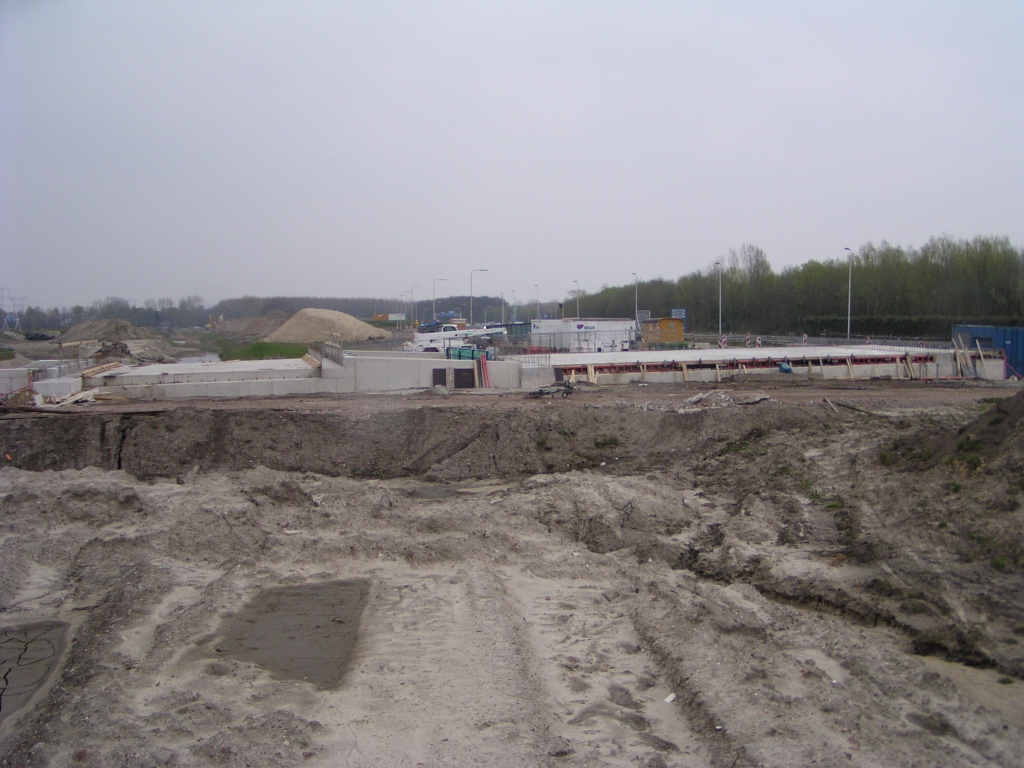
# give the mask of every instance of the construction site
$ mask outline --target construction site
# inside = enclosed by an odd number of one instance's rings
[[[438,351],[402,351],[414,338],[341,339],[330,327],[307,339],[304,357],[270,360],[202,359],[201,349],[121,328],[118,335],[11,343],[22,360],[0,371],[7,403],[0,412],[0,681],[0,765],[13,766],[680,766],[1020,766],[1024,756],[1024,396],[1005,351],[967,335],[945,345],[843,343],[642,349],[635,339],[508,340],[509,328],[450,343],[420,339]],[[258,329],[268,339],[287,325],[279,317]]]

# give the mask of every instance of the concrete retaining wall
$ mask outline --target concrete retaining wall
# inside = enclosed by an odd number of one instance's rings
[[[61,399],[82,390],[82,378],[78,376],[37,381],[33,383],[33,389],[41,395],[48,398],[55,399]]]
[[[522,389],[534,389],[545,386],[551,385],[555,383],[555,375],[553,367],[549,366],[544,366],[540,367],[522,367],[520,375]]]
[[[0,369],[0,394],[6,394],[22,388],[28,385],[29,381],[29,370],[26,368],[14,368],[12,369]]]

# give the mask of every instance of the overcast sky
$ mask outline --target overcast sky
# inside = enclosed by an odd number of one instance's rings
[[[133,300],[199,294],[209,302],[239,295],[395,296],[417,283],[416,296],[429,298],[434,278],[440,295],[468,293],[472,268],[475,293],[528,299],[564,296],[578,283],[586,290],[706,268],[719,255],[746,242],[762,246],[776,270],[812,259],[837,258],[871,240],[918,246],[934,235],[999,235],[1024,244],[1024,2],[1006,2],[505,2],[125,1],[0,1],[0,284],[34,305],[69,305],[115,295]]]

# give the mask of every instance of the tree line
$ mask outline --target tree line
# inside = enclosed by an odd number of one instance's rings
[[[719,280],[721,284],[723,332],[729,333],[845,335],[849,279],[852,273],[852,334],[857,335],[947,338],[953,323],[1024,325],[1024,250],[1014,247],[1007,238],[981,237],[970,239],[934,238],[920,248],[906,248],[886,243],[865,245],[845,259],[814,260],[775,273],[761,247],[745,244],[708,267],[673,280],[660,279],[614,287],[581,297],[581,315],[599,317],[633,317],[635,290],[640,310],[650,310],[652,317],[668,316],[673,308],[686,308],[688,331],[717,333],[719,316]]]
[[[580,314],[590,317],[634,317],[634,295],[641,310],[650,310],[652,317],[668,316],[673,308],[686,308],[689,332],[717,332],[720,288],[723,331],[729,333],[837,335],[845,334],[848,281],[852,272],[852,331],[855,335],[946,338],[954,322],[1024,326],[1024,250],[1013,246],[1008,238],[979,237],[969,240],[939,237],[918,248],[867,244],[844,259],[814,260],[775,272],[762,248],[748,243],[730,251],[712,265],[674,280],[658,279],[602,289],[594,294],[580,294]],[[168,298],[145,301],[141,307],[115,297],[69,308],[28,308],[20,318],[24,330],[62,329],[86,320],[121,319],[149,327],[202,327],[212,319],[260,316],[276,310],[290,314],[306,307],[332,309],[367,319],[377,313],[402,312],[412,315],[413,306],[394,299],[307,297],[246,297],[227,299],[207,307],[198,295],[175,300]],[[501,297],[475,296],[474,320],[500,320]],[[469,296],[437,298],[438,313],[451,311],[468,317]],[[414,311],[421,320],[432,316],[431,300],[417,300]],[[518,319],[532,318],[537,307],[532,301],[518,304]],[[541,314],[556,317],[560,311],[556,303],[542,303]],[[576,296],[564,299],[566,317],[576,313]],[[506,320],[513,314],[506,304]]]

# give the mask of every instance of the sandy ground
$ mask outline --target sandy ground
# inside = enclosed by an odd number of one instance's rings
[[[11,673],[0,697],[0,765],[222,766],[940,766],[1024,764],[1024,517],[1024,396],[1011,389],[869,383],[862,386],[593,388],[566,400],[529,401],[510,395],[351,397],[84,408],[70,415],[14,414],[0,418],[0,665]]]

